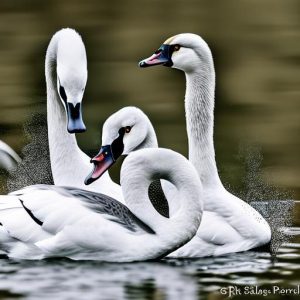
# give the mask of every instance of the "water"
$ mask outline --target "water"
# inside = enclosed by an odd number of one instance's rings
[[[87,49],[89,77],[84,98],[84,116],[88,131],[78,137],[81,148],[91,155],[96,153],[100,144],[100,131],[102,122],[113,112],[126,105],[136,105],[147,113],[155,126],[160,145],[187,154],[187,144],[183,106],[184,74],[165,68],[139,69],[136,62],[149,55],[169,36],[182,32],[193,32],[202,35],[210,45],[214,56],[217,78],[215,121],[215,143],[218,166],[222,180],[228,188],[247,201],[260,200],[300,199],[299,124],[299,33],[298,1],[243,1],[238,3],[232,0],[220,2],[208,1],[153,0],[137,1],[56,0],[46,1],[33,0],[21,1],[1,0],[0,8],[0,137],[20,153],[29,140],[28,133],[23,130],[24,121],[31,119],[32,112],[45,111],[44,57],[47,45],[53,33],[60,28],[68,26],[77,29],[82,35]],[[0,299],[132,299],[165,300],[226,299],[220,292],[221,287],[236,286],[242,289],[249,285],[269,289],[275,285],[283,287],[295,287],[300,282],[300,242],[299,238],[300,212],[299,205],[292,208],[293,219],[291,224],[290,210],[283,210],[275,204],[271,220],[276,237],[273,251],[278,249],[278,241],[286,243],[279,248],[276,257],[267,252],[251,252],[228,255],[223,257],[192,260],[164,260],[160,262],[125,264],[107,264],[95,262],[76,262],[64,259],[35,262],[15,261],[0,258]],[[47,149],[36,151],[34,147],[23,152],[27,165],[41,164],[42,173],[34,172],[36,176],[46,176],[51,181],[47,165]],[[2,193],[31,183],[31,178],[25,174],[32,169],[23,169],[16,180],[6,188],[6,174],[1,176],[0,187]],[[35,124],[34,142],[45,144],[43,137],[44,128]],[[119,164],[113,171],[113,177],[118,181]],[[268,299],[284,299],[278,295],[268,295]],[[265,299],[263,295],[254,295],[248,299]],[[263,212],[263,205],[257,202],[255,207]],[[238,295],[233,299],[247,299],[245,295]],[[282,233],[282,226],[290,228]],[[287,242],[287,234],[294,236]],[[288,299],[299,299],[295,294]],[[31,135],[34,130],[29,126]]]
[[[292,203],[281,201],[279,205],[275,200],[276,205],[269,202],[257,202],[251,204],[263,212],[266,218],[272,218],[273,234],[275,229],[283,234],[273,236],[271,249],[275,249],[276,253],[265,250],[231,254],[225,256],[196,259],[178,259],[166,258],[160,261],[132,263],[108,263],[89,261],[74,261],[67,259],[51,259],[39,261],[22,261],[10,260],[0,255],[0,299],[59,299],[63,300],[76,299],[112,300],[119,299],[135,300],[151,299],[165,300],[230,299],[229,291],[235,299],[265,299],[264,292],[268,295],[268,299],[282,299],[282,292],[289,293],[289,299],[299,299],[299,291],[291,291],[287,289],[298,289],[300,276],[300,227],[295,226],[300,221],[296,215],[293,221],[286,217],[285,221],[292,221],[292,227],[283,227],[282,218],[288,214]],[[275,210],[279,216],[272,216]],[[278,247],[278,242],[286,241]],[[299,202],[292,204],[300,206]]]
[[[285,299],[280,295],[273,292],[273,287],[283,289],[299,286],[300,272],[300,240],[295,239],[293,243],[288,244],[281,248],[275,259],[266,252],[252,252],[240,253],[214,258],[192,259],[165,259],[159,262],[148,262],[125,264],[114,264],[95,262],[78,262],[62,259],[43,261],[12,261],[0,258],[0,299],[76,299],[119,300],[124,299],[137,300],[148,299],[171,300],[224,299],[229,295],[222,295],[227,288],[234,287],[242,290],[259,288],[272,291],[267,299]],[[250,297],[249,299],[264,299],[266,298],[258,294]],[[245,295],[238,295],[233,299],[248,299]],[[299,295],[292,295],[287,299],[299,299]]]

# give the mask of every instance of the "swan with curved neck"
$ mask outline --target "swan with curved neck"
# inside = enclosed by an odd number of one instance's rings
[[[267,222],[254,209],[238,198],[227,191],[224,187],[219,177],[216,164],[213,137],[214,106],[215,86],[215,73],[212,55],[207,43],[199,36],[191,33],[185,33],[176,35],[166,40],[158,50],[150,57],[140,62],[140,67],[148,67],[158,65],[163,65],[181,70],[185,73],[186,79],[185,105],[187,130],[189,145],[189,159],[193,164],[197,170],[203,186],[204,192],[204,209],[213,213],[219,213],[223,210],[228,213],[232,217],[228,221],[231,228],[238,229],[234,226],[239,226],[238,235],[234,234],[230,235],[228,234],[226,238],[220,236],[215,238],[222,245],[226,245],[216,252],[221,254],[236,251],[235,249],[247,250],[251,248],[260,246],[270,242],[271,236],[270,228]],[[199,230],[205,229],[206,219],[204,218]],[[221,223],[216,222],[216,230]],[[215,227],[210,226],[210,229]]]
[[[121,173],[121,180],[126,206],[111,198],[100,194],[74,188],[67,188],[43,185],[32,186],[16,192],[7,196],[0,196],[0,249],[6,252],[9,257],[20,259],[41,259],[49,257],[67,257],[72,259],[89,260],[97,260],[115,262],[125,262],[155,259],[166,255],[189,241],[195,234],[200,224],[203,206],[200,201],[202,190],[200,181],[194,168],[182,155],[167,149],[144,149],[136,151],[128,156],[123,163]],[[170,218],[163,217],[154,209],[149,200],[148,191],[151,181],[165,178],[175,186],[181,206],[179,210]]]
[[[102,177],[105,173],[123,154],[125,156],[130,155],[135,151],[148,148],[158,148],[158,143],[155,131],[151,122],[145,113],[136,107],[128,106],[117,111],[108,118],[103,125],[102,132],[102,146],[99,151],[99,152],[91,161],[94,165],[92,170],[85,180],[87,186]],[[149,188],[150,201],[156,210],[163,216],[168,217],[176,212],[180,207],[176,188],[169,182],[165,180],[156,180],[158,181],[153,181]],[[169,203],[166,199],[174,199]],[[202,203],[202,199],[197,200]],[[167,198],[164,193],[166,191]]]
[[[48,47],[46,55],[45,68],[47,91],[47,111],[48,133],[50,156],[52,173],[55,185],[66,186],[72,186],[86,188],[83,183],[87,173],[89,172],[89,163],[90,159],[85,153],[81,151],[77,144],[76,138],[74,133],[85,131],[85,126],[82,120],[82,115],[81,110],[82,104],[82,100],[87,80],[87,59],[84,45],[80,36],[75,30],[69,29],[62,29],[53,36]],[[121,200],[122,199],[120,186],[114,183],[106,173],[103,178],[99,183],[91,185],[88,189],[106,194]]]
[[[211,190],[204,190],[204,195],[196,200],[202,202],[205,198],[204,209],[201,224],[195,237],[185,245],[169,255],[179,257],[192,257],[215,256],[235,252],[244,251],[261,246],[269,242],[270,236],[270,229],[268,224],[259,213],[248,204],[225,191],[225,189],[219,189],[213,190],[213,186]],[[132,155],[136,149],[150,148],[154,148],[158,147],[156,135],[152,125],[147,116],[140,110],[134,107],[125,107],[112,115],[105,121],[102,133],[102,146],[99,153],[92,160],[94,168],[85,181],[88,184],[98,179],[122,155]],[[180,204],[177,198],[176,187],[165,180],[162,180],[149,187],[149,195],[153,190],[151,201],[155,209],[159,212],[162,217],[168,218],[173,216],[180,208]],[[168,201],[167,205],[161,205],[162,201],[165,197],[174,201]],[[159,161],[160,164],[164,164],[164,161]]]

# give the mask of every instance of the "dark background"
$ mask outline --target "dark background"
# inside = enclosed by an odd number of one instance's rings
[[[78,136],[80,147],[90,154],[95,154],[100,143],[100,131],[103,121],[112,113],[125,105],[136,105],[148,114],[156,130],[160,145],[187,154],[187,142],[183,101],[185,86],[184,73],[160,67],[143,70],[136,66],[139,60],[148,56],[169,36],[184,32],[192,32],[201,35],[210,45],[215,61],[217,80],[215,120],[215,143],[218,167],[223,181],[234,190],[241,190],[248,171],[244,164],[245,158],[253,150],[263,159],[259,161],[260,180],[293,192],[296,199],[300,199],[299,161],[300,53],[299,0],[198,1],[163,0],[101,1],[60,0],[42,1],[0,0],[0,138],[9,144],[19,153],[27,141],[24,137],[23,124],[32,112],[45,108],[46,102],[44,71],[45,52],[52,35],[62,27],[72,27],[82,35],[87,50],[89,78],[84,97],[84,116],[88,131]],[[118,178],[118,168],[114,168],[114,179]],[[256,159],[256,155],[252,155],[250,166]]]

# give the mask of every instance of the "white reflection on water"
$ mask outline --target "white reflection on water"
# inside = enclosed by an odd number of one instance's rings
[[[297,285],[300,274],[299,266],[300,258],[300,243],[291,243],[280,249],[277,258],[273,260],[269,253],[263,252],[250,252],[240,253],[214,258],[192,259],[168,259],[158,262],[152,262],[125,264],[114,264],[95,262],[78,262],[62,259],[42,261],[15,261],[4,259],[0,259],[0,297],[6,295],[10,299],[18,297],[29,299],[102,299],[162,299],[166,300],[205,299],[210,295],[222,298],[219,292],[221,287],[227,287],[231,285],[243,286],[248,285],[270,286],[275,284],[280,286]]]

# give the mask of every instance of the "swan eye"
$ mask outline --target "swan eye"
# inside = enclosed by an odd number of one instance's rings
[[[64,87],[60,86],[59,88],[59,92],[61,97],[64,101],[67,101],[67,95],[66,95]]]
[[[125,132],[128,133],[131,131],[131,127],[130,126],[126,126],[125,128]]]
[[[175,45],[174,46],[174,51],[178,51],[181,47],[181,46],[177,44]]]

